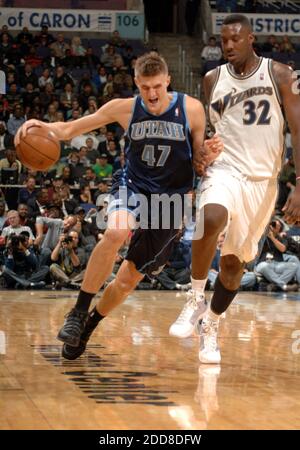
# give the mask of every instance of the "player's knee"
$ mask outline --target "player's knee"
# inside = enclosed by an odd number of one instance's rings
[[[104,240],[106,244],[111,245],[112,248],[117,247],[119,248],[124,242],[126,239],[128,235],[128,230],[125,230],[107,229],[102,239],[103,240]]]
[[[234,290],[238,288],[243,274],[244,265],[236,256],[232,255],[227,255],[221,258],[221,264],[222,280],[225,287],[230,290]]]
[[[220,205],[206,205],[202,211],[203,215],[204,233],[205,236],[216,236],[223,231],[227,223],[227,218],[228,214],[226,209]]]
[[[116,283],[118,289],[124,293],[130,294],[129,293],[134,289],[136,285],[136,281],[133,278],[129,277],[118,277],[115,279],[115,283]]]

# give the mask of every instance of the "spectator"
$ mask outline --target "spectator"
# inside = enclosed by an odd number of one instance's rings
[[[10,61],[10,56],[12,52],[12,45],[9,41],[9,37],[8,33],[2,33],[0,40],[0,59],[5,63],[9,63]]]
[[[70,49],[70,45],[66,42],[65,42],[63,33],[58,33],[56,41],[53,42],[50,46],[54,53],[54,56],[60,60],[61,62],[65,58],[66,54],[66,51]]]
[[[78,205],[78,203],[75,199],[71,197],[70,193],[70,189],[68,185],[63,185],[60,189],[60,196],[62,204],[61,208],[65,217],[69,215],[69,214],[73,214],[75,209]]]
[[[0,172],[1,170],[6,168],[17,169],[19,174],[20,174],[22,169],[22,165],[20,161],[16,159],[16,152],[14,149],[10,148],[8,148],[5,153],[6,157],[6,158],[0,160]]]
[[[28,200],[32,198],[35,199],[36,197],[35,186],[36,188],[36,181],[34,177],[30,176],[27,179],[26,183],[26,187],[20,189],[18,195],[18,203],[24,203],[27,205]]]
[[[24,67],[24,73],[20,75],[20,84],[21,88],[25,89],[26,84],[31,82],[35,89],[36,88],[38,87],[38,79],[37,75],[33,72],[33,69],[31,65],[32,64],[26,63]]]
[[[79,199],[80,205],[87,213],[90,209],[94,208],[93,209],[95,208],[95,204],[92,201],[92,197],[91,190],[88,184],[80,188],[80,197]]]
[[[79,234],[81,243],[83,245],[86,256],[86,262],[89,256],[93,249],[96,244],[98,229],[96,222],[97,209],[90,209],[86,215],[85,210],[82,206],[78,206],[74,211],[77,217],[77,223],[74,227]]]
[[[107,181],[103,180],[100,180],[98,183],[97,189],[94,193],[94,203],[98,205],[97,201],[98,197],[98,196],[103,195],[107,195],[108,193],[109,187]]]
[[[50,104],[49,105],[47,109],[47,113],[44,115],[43,120],[50,123],[52,122],[56,122],[58,121],[57,112],[57,108],[54,102]]]
[[[26,232],[23,232],[19,235],[13,235],[9,236],[6,246],[6,251],[4,260],[3,275],[8,287],[39,289],[45,288],[45,282],[43,281],[49,272],[49,267],[45,266],[38,268],[38,260],[33,250],[30,246],[30,240]]]
[[[48,84],[53,84],[53,79],[51,76],[49,68],[45,68],[42,73],[42,74],[38,79],[38,85],[40,89],[44,89],[47,83]]]
[[[96,163],[96,159],[100,156],[98,151],[96,148],[96,143],[93,139],[93,138],[89,136],[89,137],[86,138],[85,143],[87,151],[86,156],[89,162],[89,165],[94,164]]]
[[[64,233],[65,234],[70,231],[77,221],[76,217],[72,215],[64,217],[66,218],[62,219],[56,219],[43,216],[37,217],[36,224],[36,237],[35,244],[42,249],[47,249],[53,250],[56,246],[58,242],[60,235]],[[45,225],[47,227],[47,231],[44,235],[44,229]]]
[[[122,54],[124,62],[124,65],[128,68],[130,67],[131,63],[132,60],[136,58],[136,57],[133,50],[132,46],[128,45],[125,49]]]
[[[61,106],[65,113],[65,114],[70,110],[72,109],[72,101],[77,99],[77,97],[74,93],[73,91],[73,87],[72,83],[67,82],[64,87],[64,91],[61,93],[60,98],[60,102]]]
[[[71,174],[71,170],[69,166],[65,166],[62,170],[62,174],[61,174],[63,182],[63,184],[69,184],[67,185],[72,186],[74,183],[74,179],[73,179]]]
[[[14,234],[18,236],[22,232],[26,231],[29,235],[29,245],[33,245],[32,244],[35,238],[29,226],[22,226],[20,223],[20,217],[17,211],[13,210],[10,210],[7,214],[7,218],[9,225],[3,228],[2,231],[1,236],[5,238],[6,238],[12,234]]]
[[[100,60],[103,65],[108,71],[112,69],[114,62],[115,53],[115,49],[114,46],[110,45],[108,45],[101,57]]]
[[[2,158],[4,153],[5,149],[10,146],[11,142],[11,137],[7,131],[6,125],[4,121],[0,121],[0,158]]]
[[[92,96],[91,95],[88,99],[88,109],[84,111],[84,116],[88,115],[93,114],[97,111],[98,108],[97,101],[96,97]]]
[[[280,44],[280,51],[284,53],[295,53],[295,49],[290,39],[287,35],[286,35],[282,37],[282,40]]]
[[[30,217],[37,218],[38,216],[45,215],[48,207],[49,201],[48,189],[45,187],[46,188],[42,188],[36,193],[36,197],[34,198],[29,199],[27,203]]]
[[[109,40],[109,45],[115,47],[120,48],[124,48],[126,44],[126,42],[125,40],[121,38],[119,31],[115,30],[112,34],[111,38]]]
[[[97,157],[96,164],[92,166],[93,169],[98,178],[111,178],[112,176],[112,165],[107,163],[109,162],[107,160],[108,158],[106,153],[102,153],[98,159]]]
[[[52,44],[55,40],[51,34],[49,34],[47,25],[42,25],[41,30],[34,38],[34,42],[37,44],[38,44],[44,40],[46,40],[48,46]]]
[[[113,173],[117,171],[118,170],[123,169],[125,167],[126,161],[125,152],[123,151],[121,151],[119,155],[114,159],[113,168]]]
[[[28,82],[26,85],[25,90],[22,94],[22,104],[25,111],[26,115],[30,109],[36,102],[39,98],[39,90],[34,88],[32,84],[33,83]]]
[[[100,94],[104,93],[103,92],[104,87],[107,82],[107,74],[106,69],[104,66],[100,66],[97,70],[97,74],[95,76],[94,74],[93,80],[92,80],[97,89]]]
[[[261,275],[270,283],[267,287],[268,290],[278,290],[287,291],[295,289],[295,285],[288,285],[289,282],[293,280],[296,274],[298,267],[295,262],[285,262],[283,256],[287,248],[287,240],[279,235],[283,230],[283,223],[277,219],[273,219],[269,228],[268,234],[263,246],[262,252],[259,258],[258,263],[255,268],[255,272]]]
[[[53,84],[55,91],[55,92],[59,94],[63,92],[64,88],[67,83],[71,83],[73,87],[74,86],[74,82],[72,78],[67,74],[65,72],[63,67],[59,65],[56,69],[54,78],[53,79]]]
[[[80,283],[83,279],[85,273],[81,269],[85,261],[84,250],[79,251],[78,246],[79,237],[77,231],[72,231],[67,234],[69,235],[62,234],[59,238],[57,244],[51,254],[51,261],[53,262],[50,267],[50,272],[54,280],[66,287],[75,288],[80,288]]]
[[[87,50],[84,47],[81,42],[81,38],[78,36],[73,36],[71,44],[71,53],[74,59],[74,65],[82,67]]]
[[[29,32],[28,27],[23,27],[22,31],[19,33],[18,34],[16,38],[18,44],[20,44],[24,41],[24,37],[29,43],[32,43],[33,39],[33,35]]]
[[[8,106],[8,108],[11,112],[17,106],[21,106],[22,98],[22,97],[16,82],[14,82],[9,85],[8,90],[6,95],[6,99]],[[11,117],[10,115],[7,120],[8,123],[8,121]]]
[[[29,212],[28,207],[26,204],[20,203],[18,206],[17,211],[19,215],[20,223],[21,226],[26,226],[30,228],[32,232],[33,236],[35,233],[35,219],[29,216]]]
[[[95,173],[91,167],[87,167],[85,171],[85,173],[80,180],[80,184],[81,183],[85,184],[91,188],[97,187],[95,186],[98,185],[99,181]]]
[[[117,150],[117,145],[115,140],[109,140],[107,143],[107,148],[108,152],[107,153],[108,163],[112,165],[113,165],[116,160],[116,159],[120,154],[120,152],[118,148]]]
[[[16,133],[20,126],[25,122],[25,118],[23,113],[23,109],[20,105],[16,105],[14,108],[14,113],[12,117],[8,120],[7,127],[8,131],[10,135],[15,136]]]
[[[220,47],[217,44],[216,38],[212,36],[212,37],[209,38],[208,44],[204,47],[202,51],[201,56],[204,61],[219,61],[222,57],[222,51]]]

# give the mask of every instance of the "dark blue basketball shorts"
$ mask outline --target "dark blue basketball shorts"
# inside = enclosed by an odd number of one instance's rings
[[[177,194],[176,200],[176,204],[171,203],[168,208],[168,200],[166,204],[151,203],[151,196],[148,195],[140,201],[140,195],[127,188],[122,189],[113,189],[110,194],[111,198],[108,208],[108,215],[115,211],[126,210],[134,216],[137,222],[137,226],[133,233],[127,254],[125,259],[132,261],[135,265],[138,271],[151,277],[156,275],[161,271],[171,255],[175,239],[182,226],[183,208],[183,196]]]

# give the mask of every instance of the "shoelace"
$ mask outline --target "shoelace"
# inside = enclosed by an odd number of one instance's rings
[[[76,330],[77,333],[81,331],[82,323],[85,318],[86,318],[86,314],[78,312],[73,309],[65,316],[67,320],[64,326],[65,330],[69,332],[70,331]]]
[[[191,290],[190,289],[187,293],[187,296],[188,300],[184,306],[184,307],[181,313],[176,321],[177,324],[180,324],[186,321],[186,320],[190,314],[190,308],[194,309],[192,310],[197,310],[199,305],[198,306],[199,301],[197,301],[197,298],[195,292]]]
[[[211,321],[203,321],[202,324],[202,331],[201,335],[203,336],[204,340],[205,349],[209,351],[216,351],[217,347],[217,336],[218,324]]]

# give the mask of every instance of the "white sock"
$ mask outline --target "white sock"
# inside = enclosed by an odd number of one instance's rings
[[[203,293],[204,293],[205,287],[207,280],[207,278],[203,280],[196,280],[191,277],[192,287],[192,289],[198,292]]]
[[[221,316],[222,315],[219,315],[215,313],[211,310],[211,308],[210,306],[207,312],[206,317],[207,318],[208,318],[212,321],[218,322]]]

